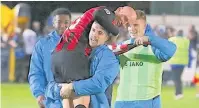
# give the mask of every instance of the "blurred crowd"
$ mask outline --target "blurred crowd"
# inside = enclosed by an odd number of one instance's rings
[[[186,30],[187,34],[184,33],[186,32],[181,29],[177,30],[177,29],[174,28],[176,27],[168,26],[161,25],[157,25],[155,26],[154,26],[153,30],[155,31],[156,35],[166,39],[168,39],[175,36],[180,36],[187,37],[190,41],[190,48],[189,48],[190,50],[189,51],[193,50],[197,52],[199,52],[199,35],[197,30],[194,25],[190,25],[187,30],[187,32]],[[191,51],[189,55],[191,56],[189,57],[191,61],[192,58],[191,55]]]
[[[32,22],[32,26],[31,28],[25,27],[20,27],[24,29],[19,29],[14,36],[10,37],[8,35],[7,37],[5,33],[1,33],[1,73],[2,77],[1,78],[2,82],[6,82],[9,81],[9,77],[12,66],[9,65],[13,65],[12,64],[10,60],[12,50],[14,49],[15,65],[15,75],[14,73],[15,81],[18,82],[26,82],[27,80],[27,75],[29,68],[29,62],[34,46],[39,39],[44,36],[43,32],[41,30],[41,26],[39,21],[34,21]],[[22,31],[24,32],[21,32]]]
[[[189,49],[188,51],[189,55],[189,60],[188,64],[184,70],[184,71],[188,70],[190,75],[192,73],[196,73],[198,71],[199,63],[199,54],[198,56],[199,50],[199,35],[197,29],[196,30],[195,25],[188,25],[190,26],[186,28],[188,28],[187,31],[183,31],[182,29],[177,30],[175,27],[162,25],[157,25],[153,27],[154,32],[155,30],[156,35],[166,39],[168,39],[172,37],[179,36],[184,37],[190,40]],[[172,70],[170,69],[166,69],[164,70],[163,79],[163,84],[165,84],[173,79],[171,74]],[[189,82],[189,85],[193,83],[191,82]],[[189,72],[191,71],[193,71],[193,72]],[[191,75],[194,76],[193,74]],[[187,77],[189,77],[188,75]]]

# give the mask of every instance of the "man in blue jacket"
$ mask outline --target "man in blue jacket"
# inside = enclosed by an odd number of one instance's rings
[[[30,88],[35,98],[36,98],[40,108],[42,108],[44,107],[43,102],[45,99],[45,90],[48,83],[49,82],[54,80],[53,75],[51,71],[51,54],[52,52],[55,48],[60,39],[60,37],[66,28],[68,28],[71,22],[71,14],[69,10],[64,8],[59,8],[52,12],[53,18],[53,25],[55,29],[55,31],[51,32],[48,36],[41,39],[37,42],[33,51],[30,64],[30,68],[28,78],[30,86]]]

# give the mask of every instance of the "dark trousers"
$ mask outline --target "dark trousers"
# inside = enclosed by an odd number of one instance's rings
[[[9,69],[9,49],[3,49],[2,47],[1,52],[1,59],[0,57],[1,61],[0,65],[1,63],[1,82],[8,82],[9,71],[8,67]]]
[[[172,69],[173,79],[175,86],[175,95],[183,94],[182,93],[182,83],[181,79],[182,73],[184,69],[184,67],[180,67],[178,68]]]
[[[15,78],[16,80],[14,81],[19,82],[27,82],[27,77],[29,69],[30,59],[30,55],[27,55],[23,58],[17,59],[16,61],[15,74]]]

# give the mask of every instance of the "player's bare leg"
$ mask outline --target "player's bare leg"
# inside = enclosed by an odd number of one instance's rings
[[[74,102],[70,99],[63,99],[62,104],[63,104],[63,108],[74,108],[73,103]]]
[[[75,97],[73,101],[73,105],[76,107],[78,105],[83,105],[87,108],[89,108],[90,98],[90,96],[82,96],[80,97]]]

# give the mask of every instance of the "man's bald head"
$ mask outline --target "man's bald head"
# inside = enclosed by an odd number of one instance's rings
[[[136,20],[137,16],[135,11],[132,7],[126,6],[122,7],[120,7],[116,9],[115,14],[118,18],[119,16],[119,18],[121,21],[122,25],[126,26],[130,25]]]

